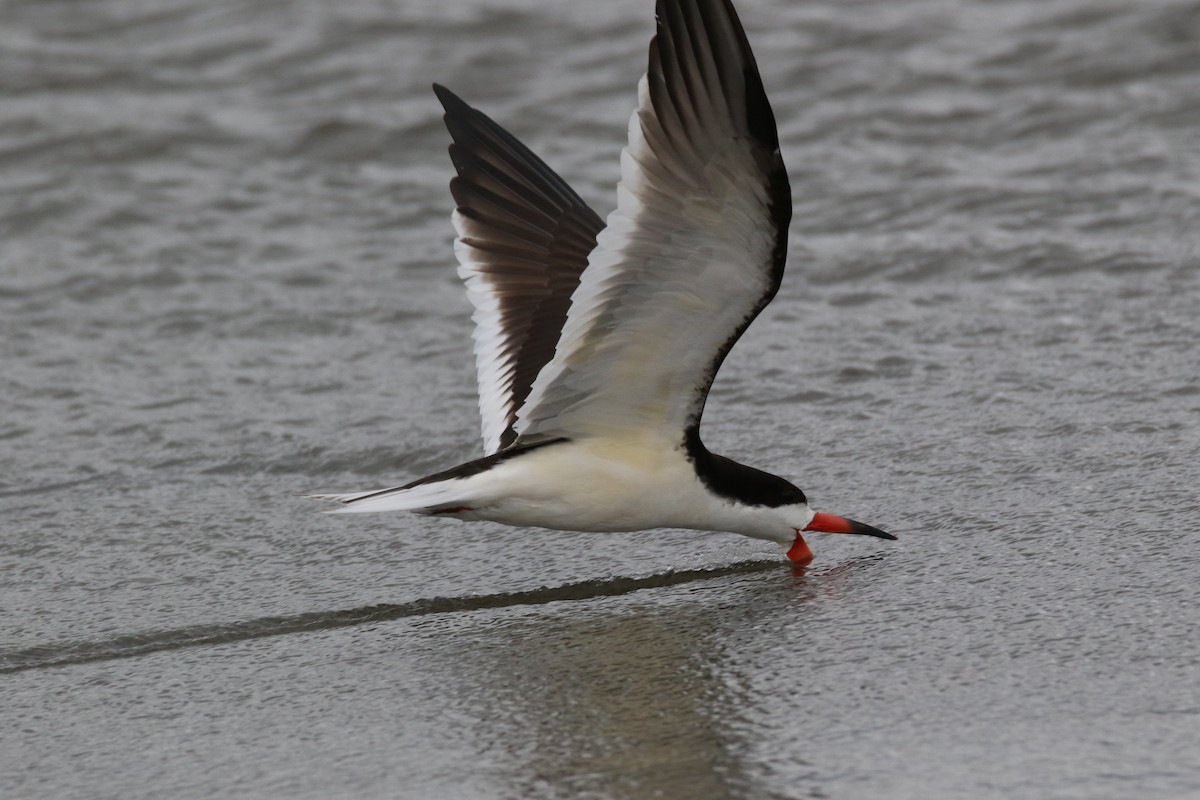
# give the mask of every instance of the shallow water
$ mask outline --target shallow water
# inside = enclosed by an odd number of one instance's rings
[[[1176,798],[1200,796],[1200,499],[1200,148],[1200,2],[738,1],[776,112],[797,206],[783,290],[728,359],[708,407],[704,437],[712,449],[793,478],[817,506],[895,531],[899,542],[814,536],[815,565],[795,576],[772,546],[738,537],[675,532],[589,536],[394,516],[325,517],[297,494],[392,485],[478,453],[468,304],[453,272],[445,131],[428,83],[443,82],[511,128],[605,214],[653,20],[649,2],[169,2],[8,2],[0,32],[0,442],[0,796],[11,798],[177,797],[540,798]]]

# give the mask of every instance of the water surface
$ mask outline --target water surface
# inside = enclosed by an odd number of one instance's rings
[[[818,536],[814,568],[795,576],[769,543],[682,531],[590,536],[388,516],[323,517],[297,494],[393,485],[478,453],[468,305],[452,267],[447,137],[428,84],[439,80],[505,123],[606,214],[653,22],[650,2],[263,2],[31,1],[6,3],[0,41],[0,618],[0,796],[16,798],[175,797],[531,798],[1180,798],[1200,795],[1200,559],[1200,313],[1200,5],[1193,1],[739,0],[776,113],[796,204],[788,271],[781,293],[729,357],[709,402],[704,435],[711,449],[792,478],[818,507],[897,531],[899,542]]]

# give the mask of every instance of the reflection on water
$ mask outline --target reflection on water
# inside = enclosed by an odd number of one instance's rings
[[[450,650],[456,659],[445,666],[446,695],[476,734],[481,766],[519,797],[709,798],[770,797],[759,781],[755,757],[767,743],[755,741],[755,727],[740,724],[746,702],[763,702],[743,695],[724,658],[746,629],[760,631],[782,615],[803,613],[802,606],[813,599],[835,597],[856,566],[846,565],[782,581],[775,575],[733,576],[694,587],[695,597],[666,605],[651,601],[574,607],[557,617],[519,618],[462,640],[463,650]],[[802,757],[795,753],[792,765],[802,765]]]

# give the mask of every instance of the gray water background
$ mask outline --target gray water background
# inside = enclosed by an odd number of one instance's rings
[[[653,23],[650,2],[444,1],[35,0],[0,3],[0,714],[0,798],[1200,798],[1200,344],[1200,4],[1192,0],[738,0],[777,115],[796,206],[788,271],[780,295],[733,352],[714,389],[703,430],[710,448],[794,479],[816,506],[899,532],[899,542],[813,536],[816,563],[794,576],[769,543],[682,531],[591,536],[389,516],[327,517],[297,494],[390,486],[479,453],[468,304],[453,272],[445,131],[428,83],[443,82],[508,126],[606,214]]]

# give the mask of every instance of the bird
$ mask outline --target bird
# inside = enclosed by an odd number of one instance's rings
[[[421,515],[581,532],[637,531],[663,528],[735,533],[780,544],[798,567],[814,560],[803,532],[845,533],[896,539],[882,529],[810,508],[804,492],[786,479],[710,452],[700,439],[701,418],[711,385],[731,348],[777,292],[783,277],[792,207],[790,183],[781,156],[776,121],[745,31],[730,0],[657,0],[655,32],[621,158],[616,208],[603,221],[562,178],[504,128],[441,85],[433,84],[452,142],[448,150],[457,174],[450,183],[458,271],[471,302],[484,456],[389,489],[310,496],[340,504],[334,512],[410,511]]]

